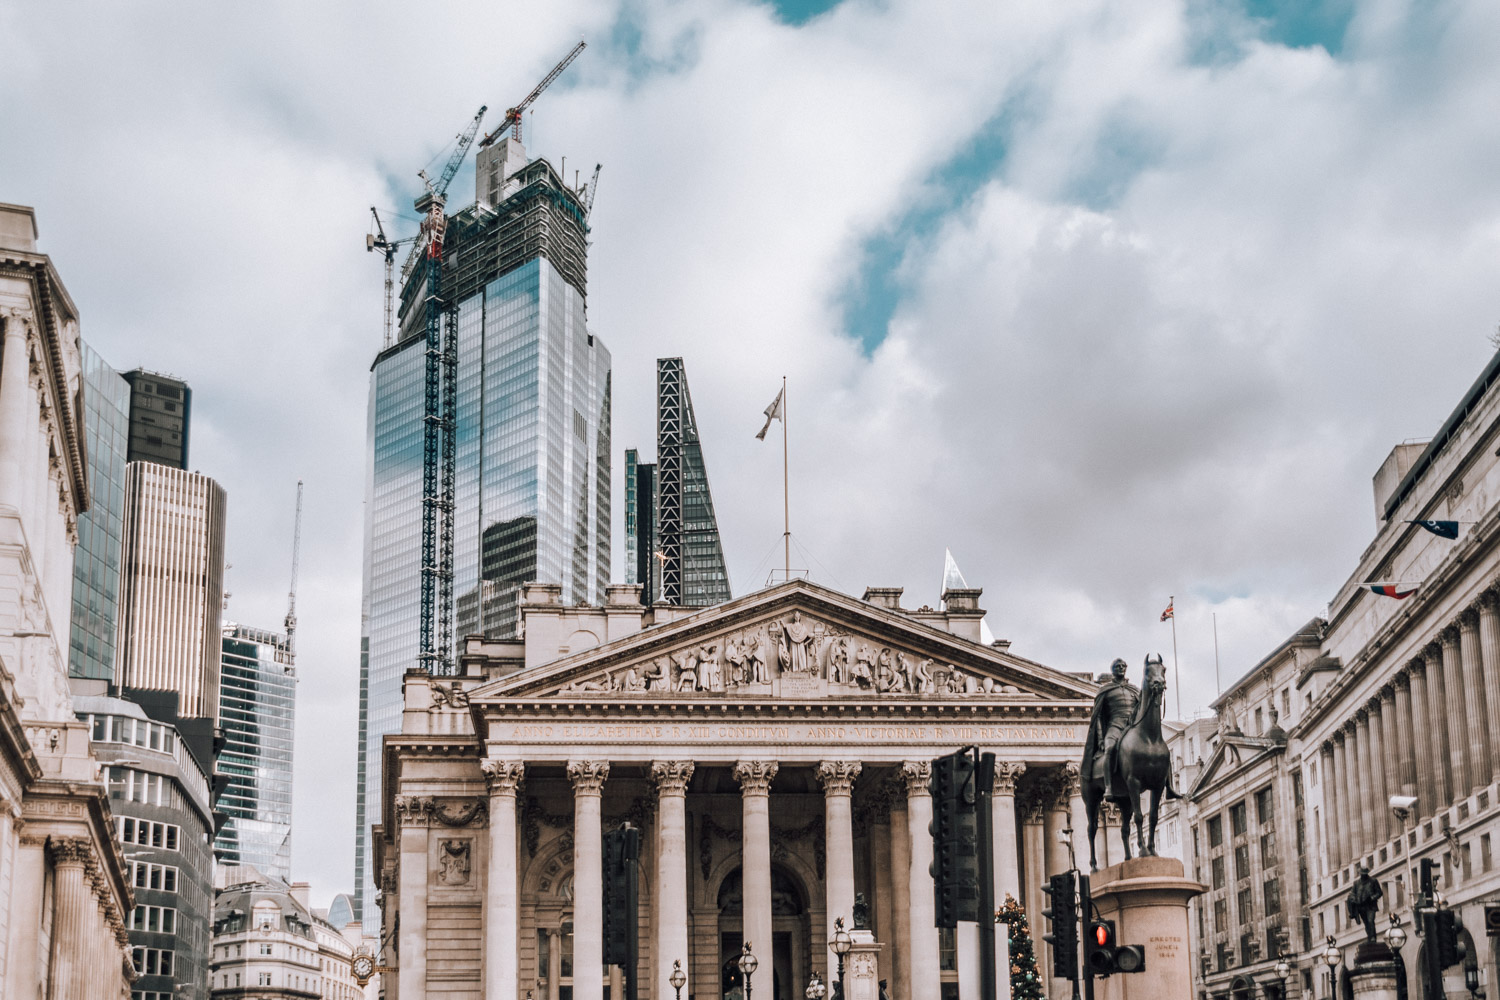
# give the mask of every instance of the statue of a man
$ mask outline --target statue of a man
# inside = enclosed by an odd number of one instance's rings
[[[1139,699],[1139,689],[1126,680],[1127,663],[1118,657],[1111,665],[1112,680],[1104,685],[1096,696],[1085,746],[1081,772],[1084,778],[1104,778],[1108,783],[1107,800],[1119,803],[1129,800],[1121,777],[1117,755],[1118,742],[1133,718]]]
[[[1373,878],[1367,866],[1360,866],[1359,876],[1355,881],[1346,900],[1347,911],[1350,918],[1359,920],[1363,923],[1368,941],[1376,941],[1375,919],[1383,893],[1378,881]]]

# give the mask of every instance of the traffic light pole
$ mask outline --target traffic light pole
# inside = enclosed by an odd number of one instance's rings
[[[1095,1000],[1094,991],[1094,978],[1088,960],[1089,950],[1092,943],[1092,935],[1082,933],[1082,929],[1092,925],[1093,913],[1090,876],[1079,871],[1080,908],[1080,936],[1083,947],[1079,949],[1081,970],[1078,978],[1082,980],[1083,1000]],[[1075,978],[1073,998],[1079,1000],[1079,982]]]
[[[976,747],[974,751],[976,763],[976,820],[978,837],[979,883],[978,927],[979,935],[980,989],[983,1000],[997,1000],[996,966],[993,823],[992,801],[995,765],[995,753],[980,753]]]
[[[637,976],[639,960],[639,943],[638,939],[639,925],[638,911],[639,891],[639,840],[638,835],[627,837],[624,845],[627,924],[625,928],[628,961],[625,965],[625,1000],[637,1000]]]

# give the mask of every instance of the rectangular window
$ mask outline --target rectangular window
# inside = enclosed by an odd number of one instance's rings
[[[1274,867],[1277,863],[1275,836],[1274,832],[1268,832],[1260,837],[1260,845],[1261,863],[1264,868]]]
[[[1249,934],[1243,934],[1240,939],[1240,960],[1242,965],[1251,965],[1255,960],[1256,943],[1253,936]]]
[[[938,928],[940,971],[956,971],[956,930],[952,928]]]
[[[1232,834],[1237,837],[1245,834],[1248,828],[1246,804],[1242,801],[1231,806],[1229,810]]]
[[[1480,841],[1481,849],[1481,872],[1487,872],[1491,869],[1492,859],[1491,835],[1487,833],[1481,835]]]
[[[1274,800],[1271,787],[1268,786],[1255,793],[1255,799],[1258,822],[1263,825],[1271,822],[1274,817]]]
[[[259,954],[263,956],[268,956],[272,955],[272,946],[268,943],[261,943],[259,947]]]
[[[1292,786],[1294,805],[1299,810],[1304,806],[1302,777],[1300,772],[1294,771],[1292,774]]]
[[[1248,846],[1241,844],[1234,849],[1235,867],[1235,878],[1239,880],[1250,877],[1250,870]]]
[[[1217,847],[1221,845],[1223,841],[1223,837],[1222,822],[1220,817],[1217,816],[1210,818],[1207,822],[1209,844],[1211,848]]]
[[[1212,887],[1215,889],[1223,889],[1225,882],[1225,867],[1224,858],[1220,856],[1212,859]]]
[[[258,985],[263,986],[270,986],[272,978],[271,973],[267,972],[262,972],[258,974]]]
[[[1228,944],[1224,943],[1220,943],[1217,947],[1217,956],[1218,972],[1226,972],[1231,966],[1232,958],[1232,953]]]
[[[1275,879],[1269,879],[1263,885],[1263,897],[1266,915],[1278,913],[1281,907],[1279,880]]]
[[[1227,904],[1225,900],[1221,898],[1214,902],[1214,921],[1216,933],[1223,933],[1227,932]]]
[[[1238,919],[1242,925],[1248,924],[1254,921],[1253,895],[1251,890],[1247,888],[1240,891],[1238,895]]]

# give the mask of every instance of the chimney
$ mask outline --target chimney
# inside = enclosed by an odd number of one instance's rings
[[[891,588],[869,587],[865,590],[862,600],[894,611],[902,611],[900,602],[904,589],[899,587]]]
[[[309,901],[310,893],[310,883],[305,881],[290,883],[290,893],[293,899],[297,901],[304,909],[311,909]]]
[[[1386,505],[1399,487],[1403,479],[1427,446],[1428,441],[1410,441],[1397,444],[1386,458],[1373,478],[1374,501],[1378,528],[1386,519]]]
[[[32,253],[36,253],[37,230],[34,209],[29,206],[0,203],[0,248]]]

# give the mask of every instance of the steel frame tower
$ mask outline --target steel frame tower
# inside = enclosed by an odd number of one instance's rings
[[[683,595],[683,491],[683,364],[681,358],[658,359],[658,454],[657,458],[659,535],[658,540],[661,564],[659,601],[669,605],[681,605]]]

